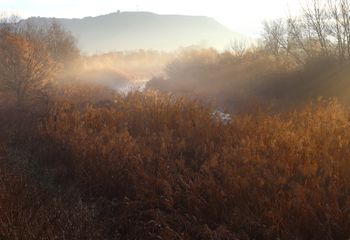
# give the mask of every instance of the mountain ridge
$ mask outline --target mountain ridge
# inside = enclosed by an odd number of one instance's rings
[[[56,18],[34,17],[29,18],[21,21],[26,23],[47,24],[53,21],[57,21],[77,38],[78,44],[83,51],[89,53],[102,53],[119,50],[123,51],[126,50],[149,49],[160,50],[174,50],[183,47],[198,45],[206,47],[213,47],[219,49],[224,49],[233,40],[244,38],[242,35],[233,32],[213,18],[205,16],[197,16],[170,14],[157,14],[150,12],[114,12],[112,13],[95,16],[89,16],[82,18]]]

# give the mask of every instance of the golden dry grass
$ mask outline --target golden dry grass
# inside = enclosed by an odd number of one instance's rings
[[[348,110],[333,100],[326,101],[322,100],[299,109],[283,113],[271,113],[260,110],[246,114],[234,115],[230,123],[225,124],[213,118],[211,108],[196,101],[181,99],[158,93],[136,91],[124,96],[116,96],[115,101],[105,105],[91,103],[87,106],[70,102],[56,104],[37,129],[32,128],[31,152],[42,169],[57,169],[53,177],[54,191],[60,204],[68,204],[64,208],[74,230],[65,225],[53,225],[52,230],[45,231],[45,239],[60,239],[52,237],[51,232],[60,233],[61,229],[68,227],[65,231],[83,236],[82,225],[96,230],[96,240],[106,236],[110,239],[348,239],[350,235],[350,117]],[[1,219],[0,236],[14,240],[10,223],[16,219],[17,229],[21,229],[22,239],[34,239],[36,226],[40,226],[40,222],[31,222],[34,226],[27,229],[24,221],[32,213],[21,205],[28,204],[34,209],[42,207],[35,205],[47,191],[36,187],[37,183],[27,179],[25,187],[35,188],[39,195],[28,197],[25,189],[12,194],[13,187],[24,181],[12,176],[6,167],[1,175],[2,197],[0,208],[16,214]],[[56,210],[49,204],[43,205],[41,220]],[[72,190],[77,197],[70,201],[64,199],[70,186],[74,186]],[[78,201],[82,209],[74,210]],[[13,201],[15,195],[19,200]]]

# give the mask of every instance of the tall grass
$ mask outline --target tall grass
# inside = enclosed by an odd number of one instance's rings
[[[320,100],[301,109],[282,113],[271,113],[260,110],[246,114],[234,115],[230,123],[224,123],[214,117],[211,108],[198,102],[152,93],[133,92],[125,96],[117,96],[114,102],[106,106],[95,104],[85,106],[68,103],[59,103],[41,123],[38,132],[33,131],[36,140],[30,143],[35,146],[31,152],[43,168],[55,168],[63,178],[57,177],[54,183],[57,188],[68,189],[73,183],[78,202],[89,209],[92,203],[98,214],[94,216],[92,223],[103,223],[109,230],[99,228],[99,224],[95,226],[97,230],[117,239],[332,239],[348,239],[350,235],[350,159],[350,126],[348,109],[333,100]],[[71,209],[75,201],[69,203],[67,215],[79,219],[81,213]],[[34,202],[41,197],[29,198],[18,195],[19,202]],[[24,217],[31,214],[14,205],[12,211],[20,212]],[[0,208],[12,209],[5,202],[0,202]],[[78,230],[85,221],[72,223]],[[4,228],[0,233],[4,236],[11,236]],[[11,192],[13,188],[9,187],[1,192]],[[17,179],[5,178],[11,184]],[[19,227],[26,223],[19,222]],[[44,211],[43,215],[52,213]]]

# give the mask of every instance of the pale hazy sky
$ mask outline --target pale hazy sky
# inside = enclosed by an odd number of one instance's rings
[[[300,0],[201,0],[122,0],[27,0],[0,0],[0,12],[4,11],[18,14],[24,17],[36,16],[49,17],[79,18],[87,16],[95,16],[115,12],[118,10],[125,11],[148,11],[160,14],[202,15],[212,17],[232,30],[238,32],[250,35],[258,35],[261,31],[262,21],[282,17],[287,15],[289,11],[296,12],[300,4]]]

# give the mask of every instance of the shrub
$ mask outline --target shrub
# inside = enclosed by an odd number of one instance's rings
[[[52,145],[47,160],[57,152],[65,151],[67,158],[62,164],[68,164],[77,180],[84,199],[106,199],[108,206],[115,206],[108,217],[119,224],[117,232],[124,238],[147,233],[149,238],[158,236],[188,239],[198,238],[207,239],[224,239],[243,238],[268,239],[275,238],[288,239],[292,238],[313,239],[347,239],[349,235],[349,170],[349,115],[346,109],[335,101],[320,101],[298,110],[281,113],[270,113],[263,111],[247,114],[235,115],[228,125],[212,119],[211,109],[199,103],[157,94],[135,92],[124,96],[119,96],[111,107],[91,105],[82,109],[73,106],[57,106],[41,128],[41,137]]]

